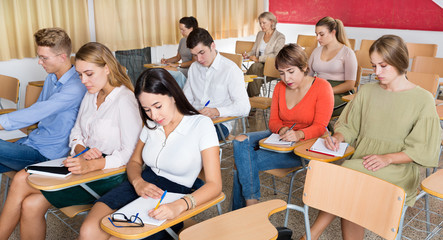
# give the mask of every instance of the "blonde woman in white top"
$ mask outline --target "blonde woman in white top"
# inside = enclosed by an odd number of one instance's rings
[[[140,109],[145,124],[134,152],[127,166],[128,181],[126,181],[100,198],[94,206],[81,227],[79,239],[109,239],[111,236],[100,228],[100,220],[139,197],[159,199],[165,191],[178,193],[189,194],[184,197],[171,203],[160,205],[157,210],[149,209],[149,215],[156,219],[173,219],[183,212],[220,195],[222,187],[218,139],[211,119],[202,115],[189,103],[177,83],[165,69],[149,69],[141,74],[136,84],[135,94],[139,102]],[[193,186],[202,167],[205,171],[206,183],[193,192]],[[165,230],[151,236],[145,239],[162,239],[168,236]],[[182,228],[183,224],[177,224],[171,228],[175,231]],[[144,163],[147,167],[143,169]]]
[[[86,44],[80,48],[76,55],[76,70],[88,91],[83,99],[75,125],[71,132],[70,139],[71,154],[79,154],[88,147],[91,149],[75,158],[69,157],[64,161],[64,165],[74,174],[83,174],[100,169],[120,167],[127,163],[135,147],[142,124],[131,82],[121,65],[117,61],[107,47],[99,43],[91,43]],[[7,239],[20,221],[20,233],[21,239],[45,239],[46,233],[46,225],[45,214],[50,206],[53,205],[59,208],[74,205],[92,204],[96,199],[79,186],[53,192],[46,192],[35,189],[28,184],[26,180],[29,174],[22,170],[14,177],[11,187],[15,191],[10,191],[0,218],[0,239]],[[105,193],[126,179],[126,175],[121,175],[86,184],[100,195]]]

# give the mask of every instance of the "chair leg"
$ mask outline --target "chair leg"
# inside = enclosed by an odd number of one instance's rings
[[[276,185],[275,180],[275,176],[272,176],[273,185],[274,195],[277,195]]]
[[[293,187],[293,182],[296,176],[299,171],[296,171],[292,173],[290,184],[288,195],[288,198],[287,203],[290,204],[292,195]],[[287,227],[288,223],[289,213],[289,209],[286,209],[285,219],[284,223],[284,227]]]
[[[408,208],[408,206],[404,205],[404,206],[400,220],[400,222],[398,232],[396,238],[396,240],[401,240],[403,227],[404,220],[405,214]]]
[[[167,231],[165,232],[169,232],[168,233],[173,239],[177,240],[179,239],[177,234],[170,228],[168,228],[164,229]]]
[[[219,203],[216,204],[217,210],[219,215],[222,215],[223,214],[221,206],[221,204]]]
[[[304,214],[305,227],[306,239],[309,240],[311,239],[310,225],[309,216],[309,206],[305,205],[304,206],[304,207],[299,206],[292,204],[288,204],[287,206],[287,210],[291,209],[294,210],[301,212]]]

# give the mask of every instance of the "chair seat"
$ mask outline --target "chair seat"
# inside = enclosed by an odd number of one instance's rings
[[[443,178],[443,169],[441,169],[436,172],[422,181],[421,184],[421,188],[426,192],[429,194],[437,197],[443,199],[443,184],[442,186]]]
[[[272,98],[264,97],[253,97],[249,98],[250,103],[252,108],[265,109],[267,109],[271,107],[272,102]]]
[[[265,172],[272,175],[277,177],[282,178],[286,177],[288,174],[296,171],[302,168],[301,165],[300,167],[286,168],[278,169],[274,169],[263,171]]]
[[[72,218],[76,216],[78,214],[83,212],[88,211],[92,208],[93,205],[92,204],[89,204],[85,205],[78,205],[70,206],[58,209],[62,212],[67,216],[70,218]]]
[[[18,110],[16,109],[12,109],[14,108],[10,109],[0,109],[0,116],[1,114],[5,114]]]

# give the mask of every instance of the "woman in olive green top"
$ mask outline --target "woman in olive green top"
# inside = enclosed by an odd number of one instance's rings
[[[403,188],[407,194],[406,205],[410,206],[414,205],[419,181],[419,167],[437,167],[438,161],[441,129],[432,94],[408,81],[406,73],[408,66],[408,52],[404,42],[400,37],[392,35],[385,35],[374,42],[370,49],[371,61],[380,83],[364,85],[353,100],[347,105],[335,126],[335,134],[325,142],[326,147],[332,150],[338,148],[340,142],[344,141],[353,144],[356,149],[352,159],[344,161],[343,166],[380,178]],[[364,239],[364,228],[342,218],[342,231],[344,239]],[[317,239],[323,231],[336,216],[321,211],[311,230],[313,239]]]

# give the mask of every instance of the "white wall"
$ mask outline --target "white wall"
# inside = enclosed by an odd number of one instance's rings
[[[423,43],[434,43],[439,45],[437,57],[443,58],[443,32],[407,30],[364,28],[346,27],[346,31],[349,38],[356,39],[356,49],[359,49],[360,43],[362,39],[376,39],[385,34],[393,34],[401,36],[406,42]],[[20,80],[20,90],[21,106],[23,106],[26,86],[29,81],[44,80],[47,74],[44,70],[37,62],[37,58],[28,59],[13,60],[0,62],[0,74],[16,77]],[[287,24],[279,23],[276,29],[286,35],[286,43],[296,42],[298,34],[309,35],[315,35],[315,29],[313,25]],[[176,55],[178,45],[164,45],[166,46],[154,47],[151,50],[152,62],[159,62],[162,57],[171,57]],[[215,40],[216,48],[220,51],[234,53],[236,38],[229,38],[231,39]],[[238,39],[241,40],[254,41],[256,36],[250,36]]]

